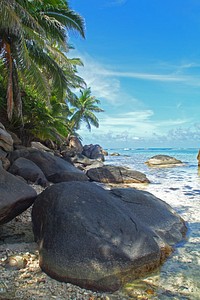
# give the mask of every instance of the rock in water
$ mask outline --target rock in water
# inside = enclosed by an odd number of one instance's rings
[[[132,189],[114,189],[109,191],[89,182],[64,182],[51,186],[39,195],[34,203],[32,212],[33,228],[35,239],[39,244],[40,267],[50,276],[58,280],[72,283],[88,289],[107,291],[114,291],[121,287],[125,282],[137,278],[158,267],[161,263],[171,252],[171,245],[181,240],[186,230],[184,222],[167,204],[149,193]]]
[[[198,162],[198,166],[200,166],[200,149],[198,152],[197,158]]]
[[[183,162],[173,157],[166,155],[158,155],[154,156],[144,163],[151,167],[171,167],[181,165],[183,165]]]

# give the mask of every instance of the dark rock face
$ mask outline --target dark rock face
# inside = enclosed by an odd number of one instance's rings
[[[13,145],[14,147],[18,145],[21,145],[22,143],[22,142],[15,133],[8,131],[8,132],[11,136],[13,140]]]
[[[109,165],[101,167],[95,168],[93,168],[87,171],[87,176],[93,181],[105,183],[149,183],[149,181],[145,174],[141,173],[142,172],[132,170],[127,168],[114,166],[107,166]]]
[[[98,160],[92,159],[91,159],[87,157],[82,154],[77,154],[71,159],[73,163],[80,163],[84,165],[84,166],[91,165],[97,161]]]
[[[154,156],[147,161],[145,162],[148,166],[153,167],[168,167],[172,166],[183,165],[183,163],[175,158],[167,155],[158,155]]]
[[[0,168],[0,225],[8,222],[18,215],[24,211],[30,206],[31,206],[37,195],[34,189],[24,182],[13,175],[4,170],[5,169]]]
[[[7,155],[7,153],[0,148],[0,158],[5,158]]]
[[[83,148],[82,154],[91,159],[97,159],[102,161],[106,160],[104,158],[103,150],[101,146],[97,144],[95,145],[91,144],[89,145],[85,145]]]
[[[8,151],[8,152],[13,150],[13,140],[11,136],[6,130],[2,123],[0,123],[0,147],[4,149],[2,150]]]
[[[38,196],[34,204],[32,213],[33,229],[36,240],[39,244],[40,266],[46,273],[55,279],[76,284],[85,288],[104,291],[115,291],[126,282],[139,277],[159,266],[164,259],[171,253],[171,245],[181,240],[186,230],[184,222],[174,212],[171,207],[151,194],[133,189],[116,189],[108,191],[90,182],[66,182],[54,185],[48,188]]]
[[[26,148],[28,149],[17,150],[13,151],[10,155],[10,159],[12,163],[16,158],[22,157],[26,158],[34,162],[42,171],[46,177],[48,181],[55,183],[66,181],[84,181],[88,180],[88,177],[81,171],[77,169],[72,165],[63,159],[60,158],[49,153],[37,150],[38,149]]]
[[[21,157],[14,161],[12,165],[9,169],[9,172],[13,174],[13,175],[17,175],[23,177],[25,180],[33,182],[37,184],[39,184],[44,187],[48,185],[48,182],[44,174],[40,168],[33,162],[25,158]]]
[[[81,166],[83,170],[84,169],[86,170],[92,168],[102,167],[103,166],[103,162],[99,160],[94,159],[90,159],[87,157],[81,154],[78,154],[76,155],[71,159],[74,164],[79,167],[80,166]]]

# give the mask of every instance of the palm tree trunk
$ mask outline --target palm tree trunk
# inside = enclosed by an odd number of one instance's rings
[[[13,107],[13,62],[11,54],[11,48],[9,43],[5,41],[4,40],[5,50],[5,54],[7,65],[9,77],[8,75],[7,97],[7,111],[8,119],[10,120],[12,119]]]

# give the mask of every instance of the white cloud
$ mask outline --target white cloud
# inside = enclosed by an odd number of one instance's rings
[[[128,0],[107,0],[106,3],[107,8],[109,6],[113,6],[111,7],[116,6],[121,6],[125,4]]]
[[[160,132],[156,132],[150,135],[144,136],[137,136],[137,132],[130,130],[126,130],[119,132],[113,130],[102,132],[97,133],[97,130],[93,133],[87,133],[83,136],[83,140],[84,144],[88,144],[92,143],[94,144],[98,143],[105,148],[110,148],[133,147],[194,147],[199,148],[200,132],[200,124],[197,125],[195,125],[188,127],[179,127],[175,129],[170,130],[165,133]],[[171,124],[170,120],[168,124]]]
[[[149,138],[154,136],[154,134],[160,135],[164,135],[167,131],[175,126],[180,126],[185,125],[190,123],[191,119],[170,119],[158,121],[153,119],[154,117],[154,112],[151,110],[144,110],[142,111],[134,111],[125,113],[117,114],[113,116],[103,113],[99,118],[100,127],[98,129],[94,128],[92,129],[92,133],[100,135],[105,135],[109,133],[109,132],[116,136],[118,135],[123,136],[127,136],[132,139],[137,139]],[[83,126],[80,132],[80,136],[85,135],[85,129]]]
[[[184,75],[180,75],[176,73],[168,74],[163,75],[163,74],[140,73],[138,72],[131,72],[117,71],[107,70],[103,69],[105,70],[100,70],[98,71],[102,74],[100,75],[108,76],[121,77],[137,79],[143,80],[154,81],[163,82],[182,83],[186,85],[189,85],[200,86],[200,76],[195,76]]]
[[[116,105],[121,103],[121,99],[126,99],[127,102],[135,103],[139,103],[139,100],[130,95],[128,95],[122,91],[120,80],[116,78],[116,76],[111,75],[107,74],[107,69],[101,64],[96,61],[90,56],[86,54],[78,54],[78,55],[84,63],[84,67],[80,67],[78,70],[80,75],[85,81],[90,88],[91,86],[92,93],[98,98],[107,100],[110,104],[116,104]]]
[[[80,55],[81,59],[84,63],[84,67],[80,67],[78,71],[79,71],[80,76],[83,77],[88,86],[91,87],[93,94],[94,94],[98,97],[104,98],[105,99],[112,103],[116,101],[120,90],[120,81],[117,79],[111,77],[107,79],[107,76],[101,75],[105,73],[103,66],[98,63],[92,59],[92,58],[87,55]]]
[[[109,67],[99,63],[94,59],[90,56],[86,54],[83,55],[79,53],[78,55],[82,60],[84,64],[84,67],[79,69],[79,73],[85,80],[89,86],[91,86],[92,90],[96,92],[104,98],[111,100],[112,98],[112,102],[116,102],[119,97],[120,87],[120,78],[130,78],[148,81],[153,81],[170,83],[181,83],[184,85],[191,85],[199,87],[200,85],[200,76],[198,75],[193,76],[184,74],[183,70],[199,66],[193,63],[189,63],[173,67],[171,73],[167,74],[157,74],[142,72],[132,72],[113,70]]]
[[[153,143],[160,143],[181,141],[181,138],[186,140],[190,133],[189,129],[185,134],[183,128],[189,127],[193,118],[181,118],[179,112],[179,117],[173,119],[167,118],[168,119],[157,120],[155,115],[153,109],[146,108],[142,101],[134,97],[134,85],[132,86],[131,95],[123,91],[120,81],[123,77],[164,83],[179,84],[178,88],[189,85],[200,86],[200,76],[185,75],[184,71],[197,66],[191,63],[180,66],[171,67],[168,74],[157,74],[141,72],[113,71],[114,67],[105,66],[86,54],[82,55],[78,53],[83,62],[85,67],[79,69],[80,74],[91,88],[94,95],[101,100],[105,100],[109,110],[97,115],[100,126],[97,130],[94,126],[91,133],[87,131],[84,124],[79,132],[84,139],[85,143],[106,143],[110,145],[120,146],[121,141],[125,146],[129,147],[128,143],[141,143],[140,146],[148,140],[150,145]],[[174,106],[180,112],[185,102],[179,99]],[[192,138],[199,136],[194,129],[191,134]],[[182,68],[183,72],[177,72]],[[166,72],[166,68],[163,72]]]

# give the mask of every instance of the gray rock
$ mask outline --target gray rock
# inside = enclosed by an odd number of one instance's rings
[[[24,211],[30,206],[31,206],[37,195],[34,189],[24,182],[13,175],[4,170],[5,169],[0,168],[0,225],[8,222],[18,215]]]
[[[71,158],[71,161],[74,163],[80,163],[86,166],[89,165],[93,164],[96,160],[92,159],[89,158],[82,154],[76,154],[75,156]]]
[[[183,165],[182,161],[176,159],[176,158],[166,155],[158,155],[154,156],[144,163],[151,167],[167,167],[172,166]]]
[[[5,129],[4,125],[0,122],[0,128],[4,130],[5,130]]]
[[[102,147],[100,145],[96,144],[96,145],[91,144],[89,145],[85,145],[83,148],[82,154],[91,159],[97,159],[103,161],[105,160]]]
[[[84,169],[86,172],[91,169],[93,168],[97,168],[102,167],[104,166],[103,162],[98,160],[94,160],[94,163],[90,165],[87,165]]]
[[[74,163],[80,163],[84,165],[85,166],[97,165],[98,163],[98,166],[103,166],[103,162],[100,161],[96,159],[91,159],[82,154],[76,154],[75,156],[71,158],[71,161]]]
[[[48,188],[38,196],[34,204],[32,212],[33,229],[35,238],[39,245],[40,266],[42,270],[55,279],[71,283],[94,290],[109,291],[114,291],[121,287],[126,282],[142,276],[158,267],[171,252],[171,245],[181,240],[186,230],[183,220],[175,214],[171,207],[151,194],[133,189],[117,189],[109,191],[89,182],[66,182],[54,185]]]
[[[200,150],[199,150],[197,155],[198,165],[199,167],[200,165]]]
[[[5,158],[7,156],[7,152],[6,152],[1,149],[0,150],[0,158]]]
[[[112,153],[111,152],[110,156],[120,156],[120,154],[116,152]]]
[[[11,135],[11,136],[13,140],[13,145],[14,147],[20,145],[22,145],[22,142],[16,134],[10,131],[7,132]]]
[[[106,166],[95,168],[93,168],[87,171],[86,175],[93,181],[104,183],[116,183],[114,184],[121,183],[149,183],[149,181],[145,174],[142,173],[138,171],[133,170],[123,167],[114,166],[106,165]]]
[[[33,162],[32,161],[22,157],[21,157],[17,159],[16,159],[12,165],[9,169],[9,172],[15,175],[17,175],[23,177],[26,181],[30,181],[36,184],[38,184],[44,187],[48,186],[48,182],[44,174],[40,168]]]
[[[35,141],[31,142],[31,148],[34,148],[41,151],[51,152],[52,154],[52,150],[47,147],[41,143],[39,142],[33,142]]]
[[[68,161],[69,160],[75,156],[76,156],[77,153],[75,149],[74,148],[70,148],[66,146],[64,147],[66,148],[62,149],[61,154],[62,155],[64,159]]]
[[[3,168],[6,170],[8,170],[10,166],[10,160],[9,162],[8,158],[4,157],[1,157],[0,159],[2,163]]]
[[[108,156],[109,155],[108,151],[107,151],[103,149],[102,152],[102,153],[104,156]]]
[[[7,156],[7,152],[6,152],[0,148],[0,161],[3,168],[7,170],[8,169],[10,165],[10,161],[8,160],[6,156]]]
[[[76,151],[76,153],[82,153],[83,147],[81,141],[77,138],[79,137],[74,136],[70,136],[69,143],[69,148],[74,148]]]
[[[28,148],[23,150],[16,150],[11,153],[9,157],[10,157],[11,163],[15,160],[20,157],[23,157],[28,159],[32,161],[42,170],[48,181],[55,183],[59,182],[75,180],[78,181],[84,181],[88,180],[88,178],[85,174],[63,159],[59,157],[53,155],[46,152],[40,151],[36,149]]]
[[[7,152],[12,151],[13,149],[13,140],[11,136],[6,130],[1,127],[0,128],[0,147]]]

